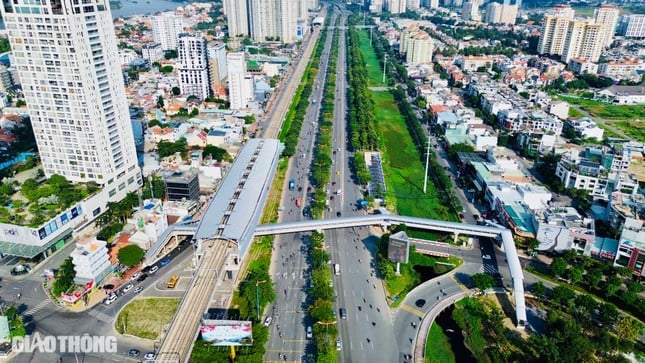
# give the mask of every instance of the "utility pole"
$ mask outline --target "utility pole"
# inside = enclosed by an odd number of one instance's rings
[[[430,144],[430,139],[429,137],[427,141],[426,158],[425,172],[424,185],[423,189],[424,195],[426,192],[427,185],[429,166]]]
[[[387,60],[387,54],[384,54],[384,58],[383,73],[382,81],[385,85],[385,75]]]

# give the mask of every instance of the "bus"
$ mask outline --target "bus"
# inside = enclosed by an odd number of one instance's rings
[[[338,264],[334,264],[334,274],[336,275],[340,275],[340,265]]]
[[[179,279],[179,276],[175,275],[170,278],[170,279],[167,283],[167,288],[174,288],[176,285]]]

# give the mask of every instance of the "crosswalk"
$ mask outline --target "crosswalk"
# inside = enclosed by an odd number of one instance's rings
[[[484,265],[480,267],[479,272],[489,274],[495,274],[499,273],[499,272],[496,267],[496,266],[488,264],[484,264]]]
[[[96,309],[90,309],[90,310],[86,312],[86,314],[99,320],[106,323],[111,323],[114,319],[114,317],[112,317],[104,313],[99,311]]]
[[[33,307],[25,312],[25,315],[32,315],[36,313],[42,309],[46,306],[51,302],[49,299],[45,299],[47,300],[44,300],[37,305]]]

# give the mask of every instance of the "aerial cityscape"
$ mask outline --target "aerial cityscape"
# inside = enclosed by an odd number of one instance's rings
[[[159,363],[280,362],[453,363],[476,362],[645,362],[645,132],[645,1],[426,0],[2,0],[0,39],[0,362],[155,362]]]

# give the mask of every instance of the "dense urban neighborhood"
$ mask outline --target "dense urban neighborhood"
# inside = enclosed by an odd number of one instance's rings
[[[0,36],[0,361],[17,362],[446,362],[640,362],[645,360],[645,132],[645,3],[636,1],[586,2],[447,0],[232,0],[198,1],[4,0]]]

